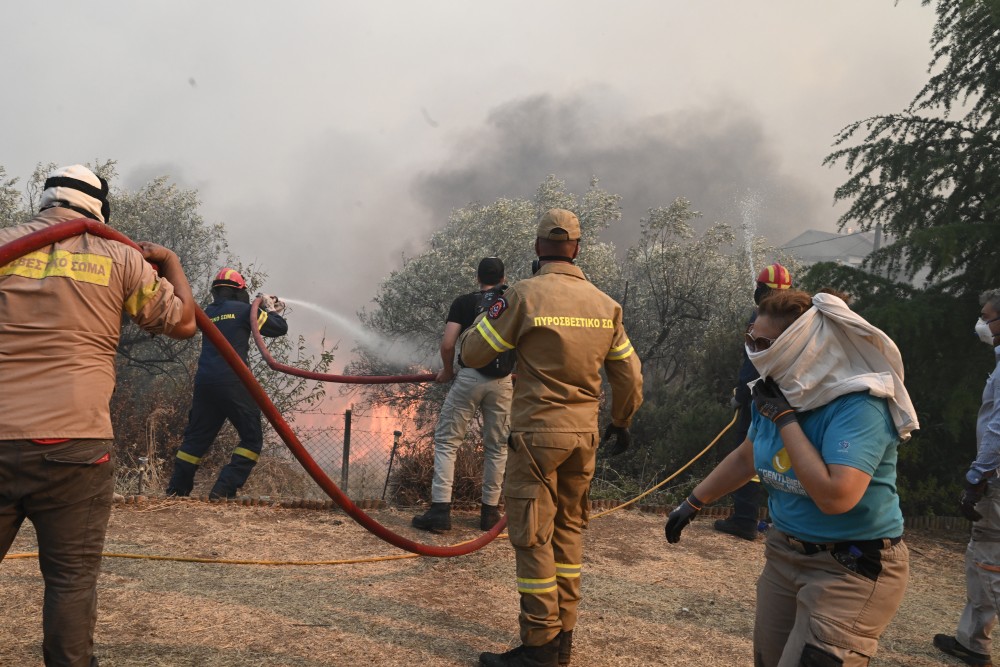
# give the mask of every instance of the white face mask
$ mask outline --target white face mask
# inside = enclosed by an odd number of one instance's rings
[[[981,341],[992,346],[994,337],[990,329],[990,323],[980,317],[975,326],[974,331]]]

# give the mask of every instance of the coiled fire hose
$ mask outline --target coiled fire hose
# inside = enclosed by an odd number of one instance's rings
[[[397,534],[385,527],[356,506],[326,474],[300,442],[249,369],[204,311],[196,305],[196,322],[202,332],[216,348],[247,388],[253,398],[285,444],[306,471],[325,493],[352,518],[377,537],[404,550],[425,556],[452,557],[472,553],[495,539],[507,527],[506,515],[489,531],[474,540],[450,546],[442,546],[419,543]],[[62,222],[26,235],[0,246],[0,267],[24,255],[61,240],[86,233],[122,243],[134,248],[139,248],[131,239],[104,224],[84,218]],[[398,376],[395,380],[388,376],[368,376],[379,378],[380,382],[428,381],[428,376]],[[357,381],[361,378],[353,378],[345,381]]]

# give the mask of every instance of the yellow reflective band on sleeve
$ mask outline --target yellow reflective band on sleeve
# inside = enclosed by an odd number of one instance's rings
[[[570,578],[579,578],[581,574],[582,564],[570,564],[556,563],[556,571],[557,577]]]
[[[178,451],[176,457],[181,460],[195,465],[199,465],[202,457],[197,457],[182,451]]]
[[[536,594],[554,592],[557,588],[555,576],[547,578],[542,579],[526,578],[517,577],[517,589],[519,593]]]
[[[624,343],[616,347],[612,348],[606,357],[607,360],[623,360],[630,356],[634,351],[629,338]]]
[[[496,352],[500,353],[514,349],[514,346],[506,342],[496,331],[490,324],[485,316],[477,325],[476,329],[485,340]]]
[[[259,454],[252,451],[248,449],[242,447],[238,447],[233,450],[233,456],[238,455],[256,462],[259,460]]]
[[[260,308],[257,321],[258,329],[260,329],[268,319],[267,311]]]
[[[130,295],[124,304],[125,311],[131,316],[136,316],[150,301],[154,299],[160,288],[160,282],[157,280],[149,285],[141,287]]]
[[[0,275],[16,275],[21,277],[39,280],[50,276],[68,278],[75,281],[104,286],[109,286],[113,263],[110,257],[86,253],[74,253],[64,250],[58,250],[51,252],[35,251],[10,262],[0,268]]]

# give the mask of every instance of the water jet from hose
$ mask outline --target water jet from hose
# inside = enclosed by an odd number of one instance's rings
[[[335,311],[316,303],[292,298],[281,298],[286,304],[300,306],[316,312],[333,321],[336,325],[350,333],[360,344],[374,352],[378,357],[390,363],[403,366],[425,365],[427,354],[422,355],[415,347],[391,340],[371,330],[364,327],[358,322]]]

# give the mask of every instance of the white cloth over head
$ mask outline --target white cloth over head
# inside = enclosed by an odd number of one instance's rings
[[[810,410],[827,404],[839,396],[860,391],[868,391],[874,396],[887,399],[891,416],[901,440],[906,441],[919,426],[916,413],[903,382],[904,372],[901,356],[897,346],[886,334],[852,311],[841,298],[820,292],[813,297],[813,306],[788,327],[767,350],[747,354],[762,378],[770,377],[776,381],[791,406],[797,410]],[[759,379],[747,385],[752,387]]]

